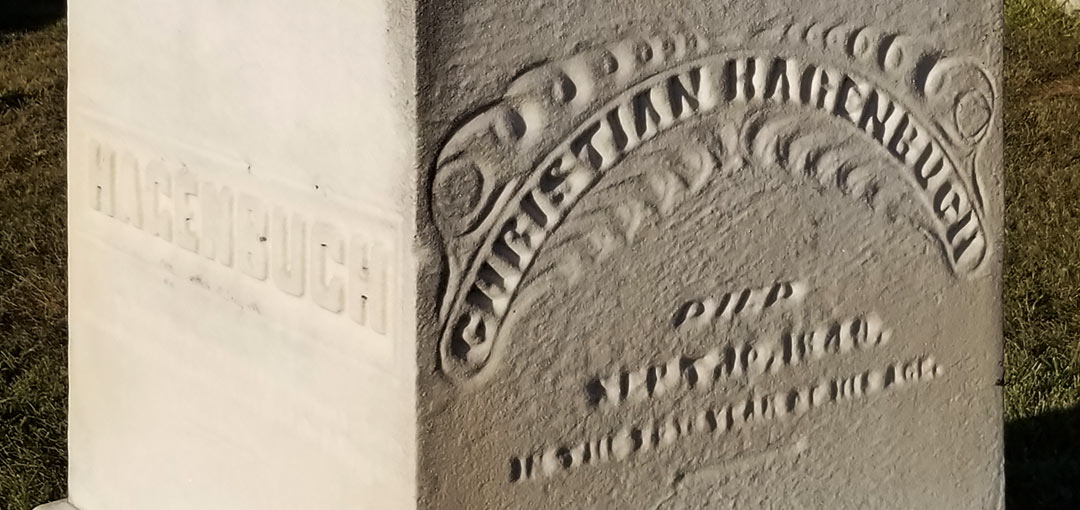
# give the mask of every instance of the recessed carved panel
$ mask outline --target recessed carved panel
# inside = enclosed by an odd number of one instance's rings
[[[511,75],[501,96],[482,99],[445,132],[430,169],[430,213],[442,249],[437,341],[421,344],[435,361],[424,381],[437,390],[427,411],[436,464],[457,454],[468,467],[461,476],[443,477],[435,500],[591,508],[909,508],[927,500],[902,486],[875,500],[893,462],[908,472],[957,470],[955,462],[930,459],[926,452],[943,447],[976,400],[990,395],[986,316],[1000,247],[995,153],[1000,97],[991,69],[978,59],[928,38],[863,25],[771,22],[723,32],[676,30],[587,44]]]

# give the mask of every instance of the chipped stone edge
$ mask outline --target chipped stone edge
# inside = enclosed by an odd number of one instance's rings
[[[79,510],[66,500],[58,501],[42,505],[35,508],[34,510]]]

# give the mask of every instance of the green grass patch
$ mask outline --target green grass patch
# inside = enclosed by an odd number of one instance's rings
[[[1009,508],[1053,509],[1080,508],[1080,292],[1080,16],[1067,16],[1053,0],[1006,0],[1006,240],[1007,248],[1004,281],[1005,332],[1005,393],[1007,412],[1007,497]]]

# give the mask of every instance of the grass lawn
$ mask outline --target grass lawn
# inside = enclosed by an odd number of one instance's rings
[[[1010,508],[1080,509],[1080,291],[1080,16],[1064,16],[1051,0],[1007,0],[1006,5],[1007,32],[1006,49],[1006,268],[1004,286],[1006,357],[1005,391],[1007,411],[1007,492]]]
[[[66,323],[65,132],[65,90],[66,86],[65,25],[57,22],[26,33],[0,33],[0,510],[24,510],[64,495],[66,416]]]
[[[1080,16],[1068,17],[1049,0],[1006,0],[1007,35],[1006,108],[1006,243],[1005,302],[1008,508],[1012,509],[1080,509],[1080,241]],[[64,108],[65,70],[65,25],[49,9],[37,9],[31,24],[0,25],[0,510],[26,510],[64,495],[66,371]]]

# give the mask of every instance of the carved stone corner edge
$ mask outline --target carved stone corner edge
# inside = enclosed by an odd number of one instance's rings
[[[45,504],[37,507],[33,510],[79,510],[67,500],[62,500]]]

